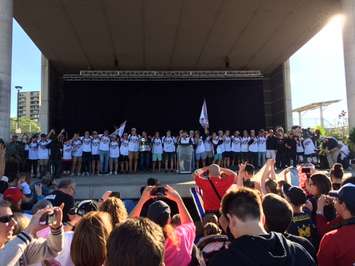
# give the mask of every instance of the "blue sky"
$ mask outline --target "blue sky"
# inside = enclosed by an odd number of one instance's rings
[[[326,118],[325,126],[336,126],[338,114],[343,110],[347,110],[346,103],[346,93],[342,42],[341,27],[343,22],[341,18],[337,17],[329,22],[325,27],[306,44],[290,58],[291,71],[292,103],[293,109],[310,103],[329,100],[338,99],[342,100],[341,102],[325,109],[324,113]],[[40,90],[41,82],[41,53],[14,19],[13,28],[13,45],[12,78],[11,117],[16,116],[16,95],[14,87],[18,85],[23,86],[24,90]],[[303,114],[303,126],[312,126],[320,124],[319,119],[319,111],[310,111]],[[298,124],[298,117],[294,113],[294,121]]]

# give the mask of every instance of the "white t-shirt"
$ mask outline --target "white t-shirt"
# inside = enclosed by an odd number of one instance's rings
[[[193,143],[193,140],[189,137],[181,137],[180,140],[180,144],[186,145],[187,144]]]
[[[159,138],[154,137],[152,140],[152,153],[155,154],[161,154],[163,153],[163,149],[162,140]]]
[[[205,151],[205,146],[203,140],[203,138],[201,137],[197,140],[195,141],[197,142],[196,145],[197,145],[196,148],[196,153],[198,154],[200,153],[204,153]]]
[[[298,153],[303,153],[304,152],[304,148],[302,142],[302,140],[298,140],[297,142],[296,151]]]
[[[82,148],[83,152],[90,152],[92,151],[91,146],[92,138],[90,137],[82,137]]]
[[[91,142],[91,151],[92,155],[98,155],[99,153],[100,138],[96,137],[98,138],[93,138]]]
[[[73,147],[72,147],[71,143],[69,144],[64,144],[63,147],[63,160],[71,160],[72,158],[72,151]]]
[[[121,155],[124,156],[128,156],[128,150],[129,142],[127,138],[127,140],[123,139],[121,139],[120,152]]]
[[[81,157],[82,155],[83,150],[82,147],[82,141],[79,139],[75,139],[77,140],[73,140],[72,143],[73,148],[72,151],[72,155],[75,157]]]
[[[38,159],[47,160],[49,159],[49,148],[48,150],[47,145],[52,141],[50,140],[39,140],[38,143]]]
[[[251,137],[242,137],[241,140],[241,152],[248,152],[249,150],[249,143],[248,145],[250,138]]]
[[[223,141],[225,152],[229,152],[232,151],[231,142],[231,137],[229,136],[224,136],[224,143]]]
[[[176,140],[175,137],[168,136],[164,136],[162,139],[163,145],[163,151],[166,152],[175,152],[176,148],[175,147]]]
[[[237,152],[237,153],[241,152],[241,138],[238,136],[232,136],[232,150],[233,152]]]
[[[257,138],[258,152],[266,152],[266,137],[262,136],[261,136]]]
[[[224,144],[223,142],[219,144],[218,144],[222,139],[221,137],[217,137],[212,140],[212,141],[214,145],[218,145],[217,146],[216,150],[217,154],[222,154],[225,150]]]
[[[304,154],[306,155],[310,155],[315,153],[315,146],[313,142],[310,138],[308,138],[303,141],[304,150]]]
[[[210,152],[213,151],[213,145],[211,140],[211,136],[207,136],[204,142],[205,150],[206,152]]]
[[[29,154],[28,156],[29,160],[37,160],[38,158],[38,142],[31,142],[29,145]]]
[[[250,140],[253,140],[253,143],[249,145],[249,151],[252,152],[258,152],[258,147],[257,138],[255,137],[250,137]]]
[[[111,141],[109,146],[110,148],[110,158],[118,158],[120,154],[120,150],[119,143],[116,141]]]
[[[109,151],[109,149],[110,137],[108,136],[102,135],[100,139],[99,150],[100,151]]]
[[[137,135],[129,135],[128,139],[129,143],[128,148],[129,152],[138,152],[139,150],[139,141],[140,137]]]

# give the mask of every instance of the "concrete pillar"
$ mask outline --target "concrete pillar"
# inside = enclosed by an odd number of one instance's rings
[[[347,102],[348,107],[349,127],[350,129],[355,127],[355,0],[342,0],[342,4],[343,10],[345,17],[345,21],[343,29],[343,40],[344,56],[345,70],[346,80]]]
[[[49,63],[47,58],[43,55],[41,57],[41,102],[39,119],[41,131],[44,132],[48,132],[49,130]]]
[[[10,137],[10,112],[11,90],[11,71],[12,49],[12,31],[13,9],[13,0],[0,0],[0,137],[7,141]]]
[[[292,104],[291,86],[290,71],[290,65],[289,60],[284,63],[284,91],[285,111],[285,125],[287,129],[291,129],[291,128],[293,125]]]

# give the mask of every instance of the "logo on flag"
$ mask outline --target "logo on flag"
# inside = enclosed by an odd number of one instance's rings
[[[208,115],[207,111],[207,107],[206,100],[204,100],[202,107],[202,108],[199,120],[200,123],[203,128],[208,128],[209,126]]]

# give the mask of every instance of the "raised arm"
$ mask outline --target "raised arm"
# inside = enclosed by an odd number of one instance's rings
[[[193,220],[182,199],[178,192],[168,185],[164,188],[166,188],[166,196],[168,199],[173,200],[177,204],[181,222],[182,224],[193,223]]]
[[[131,212],[129,216],[131,218],[139,218],[141,213],[141,211],[146,201],[147,202],[151,197],[151,192],[153,188],[153,186],[146,186],[143,192],[141,197],[135,207]]]
[[[201,177],[205,172],[206,174],[208,170],[208,166],[205,166],[205,167],[198,169],[196,169],[192,175],[194,180],[196,180],[196,177]]]

